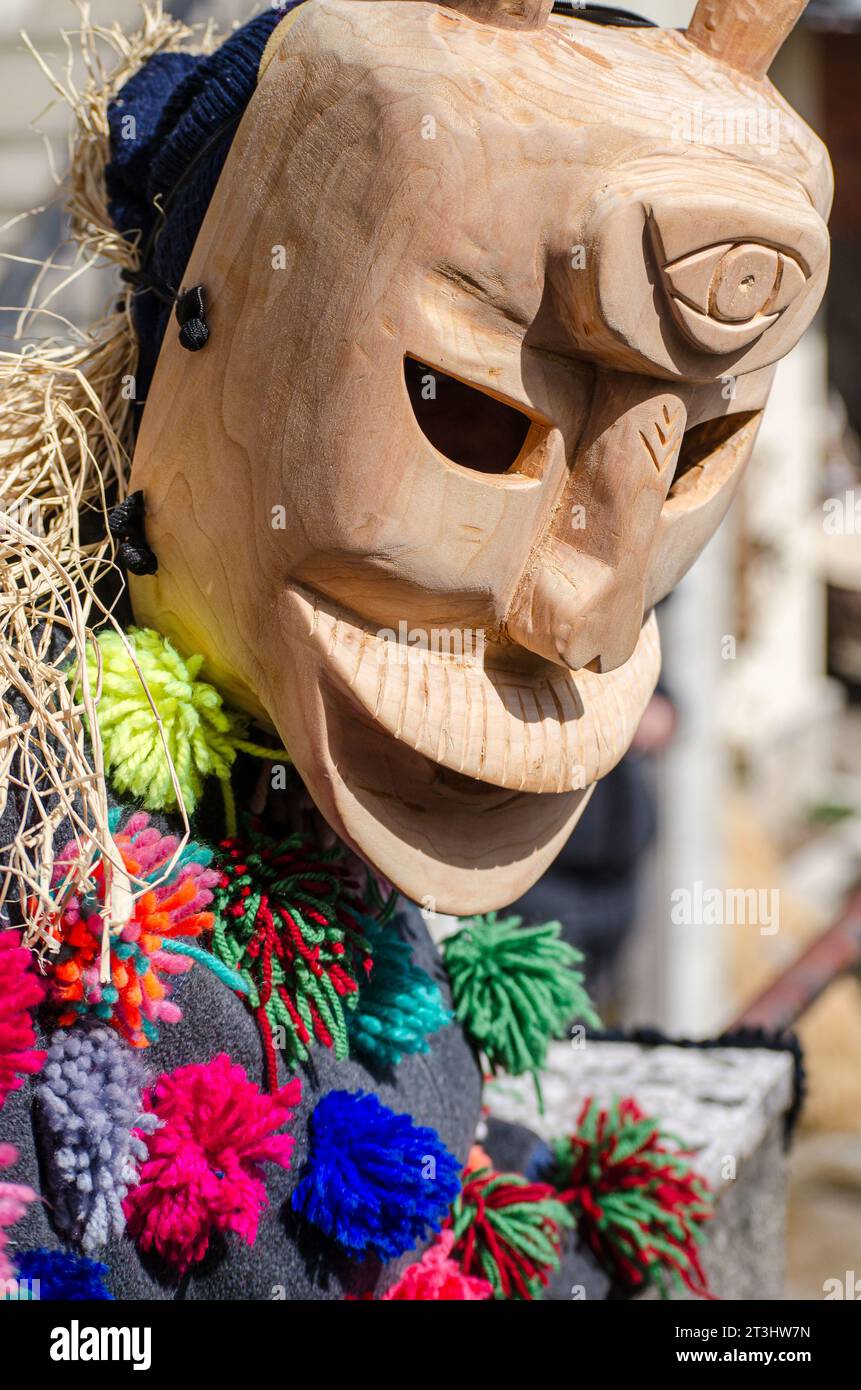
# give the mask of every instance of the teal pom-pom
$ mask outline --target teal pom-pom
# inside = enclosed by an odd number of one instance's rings
[[[561,939],[561,927],[558,921],[524,928],[520,917],[499,918],[494,913],[465,920],[460,929],[443,943],[444,959],[451,983],[456,1016],[494,1069],[499,1068],[514,1076],[531,1073],[535,1079],[545,1061],[550,1039],[564,1036],[568,1027],[577,1018],[595,1027],[601,1024],[586,990],[580,969],[582,954]]]
[[[373,965],[369,980],[361,986],[357,1007],[348,1017],[348,1027],[352,1051],[388,1067],[397,1065],[403,1056],[429,1051],[428,1036],[451,1022],[452,1014],[445,1008],[438,985],[422,968],[414,964],[410,945],[398,935],[396,922],[386,926],[372,921],[366,928]]]

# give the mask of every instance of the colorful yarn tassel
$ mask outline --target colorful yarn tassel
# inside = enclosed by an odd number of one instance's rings
[[[30,1010],[43,1001],[44,987],[34,970],[32,953],[22,945],[19,932],[0,929],[0,1108],[11,1093],[22,1086],[24,1075],[37,1073],[45,1060],[45,1053],[34,1048],[35,1034]]]
[[[549,1175],[576,1218],[580,1232],[604,1268],[619,1286],[633,1291],[651,1283],[666,1297],[673,1286],[701,1297],[712,1297],[697,1249],[704,1239],[703,1224],[713,1216],[712,1198],[705,1180],[689,1168],[689,1151],[666,1147],[671,1140],[632,1098],[618,1100],[606,1109],[590,1097],[582,1105],[575,1133],[552,1144],[555,1162]]]
[[[188,971],[192,966],[177,938],[194,937],[213,926],[214,916],[207,910],[218,875],[209,867],[212,851],[191,842],[177,855],[180,842],[175,836],[163,836],[144,813],[135,813],[123,829],[115,832],[115,844],[134,886],[135,878],[153,884],[135,899],[129,921],[110,941],[110,983],[101,984],[100,962],[105,906],[105,869],[100,860],[92,870],[85,888],[71,897],[53,929],[62,946],[52,973],[49,998],[58,1012],[58,1023],[68,1027],[87,1014],[110,1025],[135,1047],[147,1047],[158,1039],[160,1023],[177,1023],[182,1013],[171,999],[169,977]],[[74,861],[75,847],[71,845],[54,866],[54,880],[58,882]]]
[[[40,1248],[16,1254],[16,1277],[20,1286],[26,1280],[28,1295],[19,1295],[27,1301],[113,1301],[113,1296],[103,1282],[109,1271],[107,1266],[85,1257],[58,1250]]]
[[[7,1232],[25,1213],[30,1203],[38,1200],[36,1192],[29,1186],[0,1179],[0,1285],[14,1277],[14,1269],[7,1252]],[[10,1144],[0,1143],[0,1172],[14,1165],[19,1159],[18,1151]]]
[[[197,677],[204,660],[199,654],[184,659],[167,639],[154,630],[130,627],[124,638],[111,628],[98,633],[99,655],[90,648],[87,659],[89,679],[94,689],[100,673],[102,688],[96,711],[106,764],[117,792],[134,797],[150,810],[177,811],[178,803],[171,768],[172,763],[186,811],[191,814],[202,795],[206,778],[217,777],[225,798],[228,834],[235,832],[235,814],[230,782],[231,768],[239,751],[262,757],[287,758],[286,751],[262,747],[247,740],[248,719],[226,707],[218,689]]]
[[[262,1164],[269,1161],[288,1168],[294,1142],[292,1135],[277,1132],[290,1122],[301,1095],[301,1083],[295,1079],[271,1096],[261,1092],[235,1063],[222,1053],[207,1064],[191,1064],[161,1076],[154,1087],[144,1093],[144,1109],[157,1117],[159,1129],[141,1136],[148,1147],[139,1182],[123,1202],[130,1237],[136,1238],[142,1251],[154,1251],[182,1274],[205,1256],[212,1232],[234,1232],[251,1246],[256,1238],[260,1214],[268,1205]]]
[[[44,1137],[46,1180],[54,1224],[62,1235],[90,1255],[126,1229],[122,1201],[139,1179],[139,1164],[148,1154],[142,1136],[152,1132],[159,1123],[154,1113],[142,1113],[141,1091],[147,1076],[136,1053],[130,1051],[111,1028],[101,1027],[57,1032],[51,1038],[48,1059],[36,1091],[39,1121]]]
[[[563,1036],[576,1018],[598,1027],[599,1021],[584,986],[583,975],[577,968],[583,956],[560,938],[561,927],[558,922],[524,928],[520,917],[498,918],[495,913],[466,920],[462,927],[443,943],[445,964],[450,978],[456,1016],[494,1069],[500,1068],[513,1076],[532,1074],[540,1097],[538,1074],[544,1064],[550,1039]]]
[[[212,947],[221,960],[241,975],[261,1033],[270,1090],[277,1085],[276,1043],[283,1049],[288,1066],[307,1059],[313,1040],[333,1049],[339,1060],[348,1054],[347,1012],[357,1005],[359,980],[366,976],[371,964],[366,930],[369,920],[354,888],[338,874],[344,851],[338,848],[324,853],[296,836],[277,842],[252,825],[245,839],[226,839],[219,848],[218,866],[220,874],[215,893],[217,918]]]
[[[479,1275],[488,1281],[496,1299],[531,1300],[539,1298],[552,1273],[559,1268],[563,1228],[573,1226],[573,1220],[553,1188],[548,1184],[529,1181],[520,1174],[499,1172],[490,1167],[471,1168],[468,1164],[461,1193],[454,1205],[451,1221],[454,1239],[453,1253],[466,1275]]]
[[[455,1233],[449,1229],[441,1232],[437,1240],[423,1255],[419,1261],[409,1266],[398,1282],[383,1295],[381,1301],[476,1301],[487,1300],[493,1296],[493,1289],[487,1280],[465,1274],[451,1256]]]
[[[410,1116],[393,1112],[370,1093],[331,1091],[318,1102],[310,1122],[310,1153],[293,1196],[293,1208],[342,1246],[353,1258],[362,1259],[371,1251],[385,1261],[398,1257],[425,1239],[429,1230],[439,1231],[459,1188],[459,1164],[432,1129],[415,1125]]]
[[[350,1042],[355,1053],[386,1066],[396,1066],[404,1055],[427,1052],[429,1048],[427,1037],[451,1022],[452,1015],[444,1006],[439,988],[428,973],[413,963],[411,946],[398,935],[396,923],[387,927],[371,922],[365,932],[373,960],[370,978],[360,986],[357,1006],[348,1016]]]

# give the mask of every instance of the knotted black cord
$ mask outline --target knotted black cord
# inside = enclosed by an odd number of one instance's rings
[[[139,575],[148,575],[156,573],[158,568],[157,558],[147,542],[144,527],[144,493],[139,490],[129,495],[112,509],[108,516],[108,526],[111,536],[118,542],[117,551],[118,557],[131,573]]]
[[[627,10],[598,4],[582,4],[572,3],[572,0],[556,0],[552,8],[552,13],[585,20],[593,23],[621,27],[659,27],[654,22]]]

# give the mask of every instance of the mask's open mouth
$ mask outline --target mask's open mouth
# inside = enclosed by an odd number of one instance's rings
[[[301,606],[311,645],[319,652],[323,677],[331,693],[393,738],[438,766],[470,779],[519,793],[558,793],[585,789],[607,774],[626,753],[659,676],[660,642],[654,614],[645,621],[636,648],[627,662],[612,672],[572,671],[542,660],[529,673],[495,664],[495,649],[479,640],[452,645],[453,631],[412,634],[407,641],[389,637],[312,592],[296,589],[295,601]]]
[[[526,671],[494,666],[496,651],[459,653],[384,637],[353,614],[303,586],[291,585],[282,596],[282,611],[294,659],[267,704],[318,807],[335,830],[407,895],[440,911],[464,915],[506,906],[535,881],[555,857],[586,805],[593,785],[616,764],[628,747],[657,680],[660,664],[657,624],[650,615],[629,662],[611,673],[571,672],[542,660]]]

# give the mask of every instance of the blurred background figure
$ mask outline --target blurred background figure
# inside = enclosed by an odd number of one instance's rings
[[[655,839],[657,824],[656,792],[648,760],[666,751],[676,728],[676,706],[660,686],[647,708],[629,755],[596,786],[589,806],[577,830],[543,878],[511,908],[529,921],[560,920],[565,939],[582,951],[591,994],[606,1024],[618,1015],[619,1005],[616,988],[622,949],[636,926],[641,898],[643,858]]]

